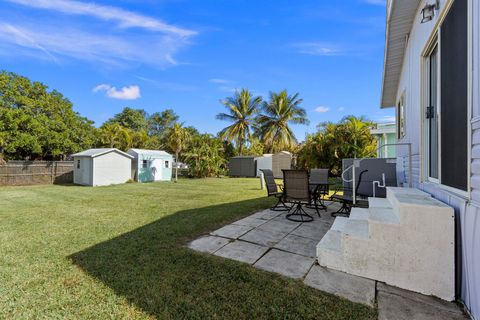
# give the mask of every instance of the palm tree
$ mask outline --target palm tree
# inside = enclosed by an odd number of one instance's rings
[[[100,129],[100,140],[102,144],[111,148],[128,149],[130,138],[130,134],[129,130],[116,123],[111,124],[104,124]]]
[[[284,150],[290,150],[296,145],[297,141],[295,136],[289,125],[292,124],[308,124],[309,122],[306,116],[306,111],[299,106],[303,100],[299,98],[299,94],[289,95],[285,89],[279,93],[271,92],[269,100],[263,103],[261,113],[257,118],[258,130],[258,134],[269,152]]]
[[[360,157],[375,156],[376,146],[375,140],[370,133],[370,130],[373,125],[373,123],[363,117],[348,116],[343,119],[337,127],[336,136],[341,140],[338,145],[345,157]]]
[[[244,146],[250,135],[250,130],[254,122],[255,116],[262,101],[262,97],[256,96],[254,97],[248,89],[242,89],[240,92],[236,91],[233,97],[229,97],[220,102],[228,109],[228,113],[220,113],[215,117],[219,120],[225,120],[233,123],[231,125],[223,129],[220,133],[220,138],[225,139],[231,142],[234,141],[239,150],[239,154],[242,155]]]
[[[190,132],[187,128],[185,128],[179,123],[175,123],[170,130],[168,140],[168,144],[169,148],[175,152],[176,165],[175,168],[175,182],[179,181],[178,180],[178,165],[180,153],[184,150],[191,137]]]

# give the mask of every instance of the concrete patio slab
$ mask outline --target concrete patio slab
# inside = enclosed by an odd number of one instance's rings
[[[351,275],[341,272],[329,269],[316,265],[311,268],[303,283],[316,289],[336,295],[352,301],[364,304],[373,307],[375,303],[375,281]]]
[[[224,246],[230,242],[230,240],[229,239],[213,236],[206,236],[201,238],[200,238],[191,242],[188,246],[188,247],[192,249],[200,252],[213,253]]]
[[[246,218],[239,220],[233,223],[233,224],[237,225],[241,225],[254,228],[259,226],[267,222],[267,220],[250,217],[246,217]]]
[[[211,232],[211,235],[229,238],[232,239],[236,239],[253,229],[253,227],[251,227],[240,225],[236,225],[232,224],[223,227],[215,231]]]
[[[253,265],[256,267],[268,271],[278,273],[285,276],[293,278],[302,278],[308,271],[314,262],[314,258],[305,257],[303,256],[274,249],[272,249],[264,256],[258,261]]]
[[[455,303],[451,303],[429,296],[427,296],[389,286],[382,283],[378,283],[378,297],[377,295],[379,314],[379,320],[388,320],[392,319],[399,320],[461,320],[469,319],[460,309]]]
[[[288,220],[285,218],[282,220],[271,220],[260,226],[256,229],[275,231],[275,232],[288,233],[292,232],[294,229],[298,227],[301,223],[297,222],[293,222]]]
[[[289,232],[281,232],[268,229],[262,229],[256,228],[239,238],[242,240],[258,244],[269,247],[272,247],[285,237]]]
[[[278,216],[283,214],[284,216],[286,213],[287,212],[274,211],[267,209],[268,210],[261,211],[254,214],[249,217],[266,220],[268,220],[272,219]]]
[[[269,248],[262,246],[242,241],[237,240],[223,247],[214,253],[214,254],[218,256],[235,260],[251,264],[255,263]]]
[[[298,254],[309,257],[316,257],[316,246],[318,243],[318,241],[313,239],[301,237],[293,234],[289,234],[273,247],[285,251]]]
[[[331,226],[330,222],[326,223],[305,223],[293,230],[291,234],[295,235],[312,239],[317,241],[317,243],[321,240],[326,233],[327,233]]]

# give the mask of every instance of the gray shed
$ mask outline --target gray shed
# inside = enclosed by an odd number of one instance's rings
[[[231,177],[256,177],[256,162],[254,156],[238,156],[230,158],[229,165],[228,163],[229,175]]]
[[[274,176],[274,177],[278,179],[283,178],[283,174],[282,170],[285,169],[291,169],[292,165],[292,154],[286,151],[282,151],[277,153],[272,156],[272,169]]]
[[[92,186],[101,186],[124,183],[131,179],[131,165],[133,156],[114,148],[103,148],[99,149],[91,149],[78,153],[72,155],[74,162],[74,184]]]

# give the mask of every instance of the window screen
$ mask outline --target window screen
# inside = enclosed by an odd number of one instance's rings
[[[466,191],[468,184],[468,160],[467,156],[468,150],[468,111],[467,94],[468,96],[467,59],[467,0],[455,0],[440,30],[441,44],[441,146],[441,184]]]

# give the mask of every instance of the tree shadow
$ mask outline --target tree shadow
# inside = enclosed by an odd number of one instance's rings
[[[261,271],[242,263],[196,252],[185,246],[189,241],[249,214],[270,206],[271,199],[262,198],[180,211],[117,237],[93,246],[70,256],[71,261],[91,276],[99,280],[138,308],[156,318],[286,318],[305,318],[360,319],[369,319],[374,312],[370,308],[353,304],[332,296],[321,293],[302,285],[297,281],[288,279]]]

